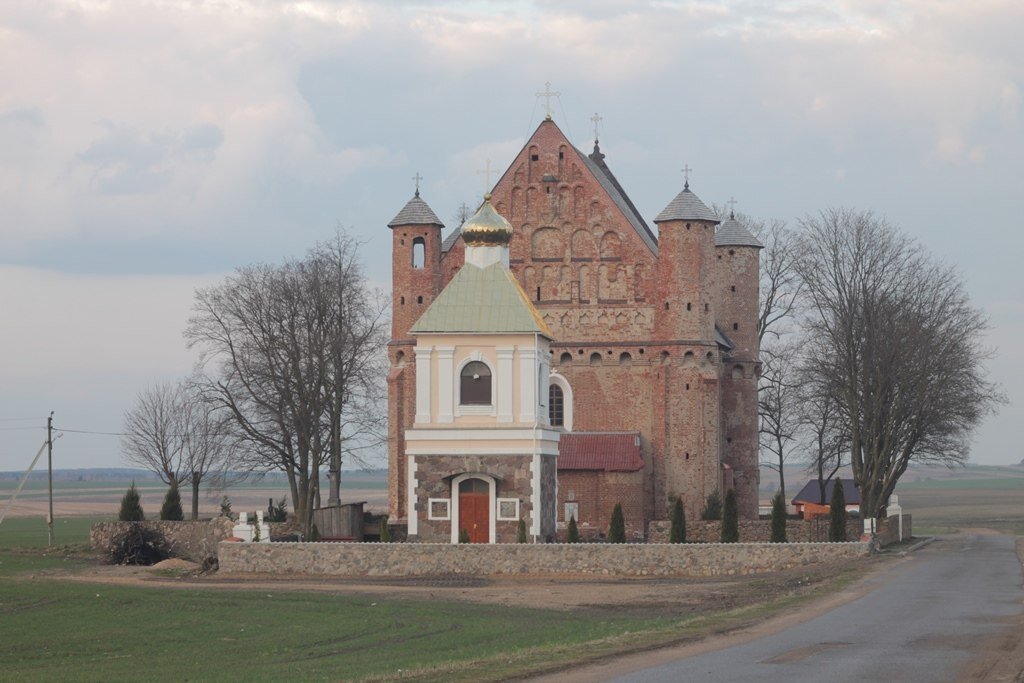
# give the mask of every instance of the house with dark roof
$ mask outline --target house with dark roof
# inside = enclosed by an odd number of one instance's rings
[[[758,441],[757,380],[760,370],[757,326],[760,241],[733,216],[723,221],[683,179],[682,188],[650,221],[629,197],[596,139],[589,155],[573,145],[549,116],[538,126],[492,188],[488,205],[511,226],[502,273],[466,271],[490,246],[482,236],[477,218],[448,232],[418,192],[391,221],[393,293],[388,412],[389,502],[391,520],[409,525],[410,537],[438,538],[446,533],[435,518],[448,499],[450,515],[459,492],[433,481],[425,488],[426,469],[444,462],[423,418],[440,419],[449,431],[478,430],[479,443],[459,446],[498,458],[518,458],[522,453],[502,453],[475,424],[481,417],[460,408],[454,390],[422,388],[425,374],[449,387],[461,382],[457,360],[508,324],[521,333],[519,321],[533,320],[546,331],[529,333],[544,341],[540,389],[527,395],[538,402],[510,415],[499,394],[482,410],[497,423],[487,429],[504,430],[505,420],[534,415],[537,430],[557,432],[556,487],[534,486],[541,498],[529,500],[519,481],[479,465],[493,499],[483,504],[493,518],[505,490],[520,501],[516,512],[541,541],[552,518],[556,536],[574,516],[581,528],[606,531],[614,503],[622,503],[629,533],[642,538],[651,520],[665,520],[676,498],[681,497],[691,518],[697,518],[709,494],[735,490],[743,518],[758,517]],[[539,349],[536,343],[495,344],[491,381],[499,382]],[[424,344],[427,334],[451,333],[453,321],[463,328],[449,344]],[[508,311],[512,282],[533,310]],[[523,398],[516,392],[511,401],[518,411]],[[541,448],[538,473],[549,454]]]
[[[821,487],[817,479],[809,480],[796,496],[790,501],[798,514],[805,518],[809,518],[830,514],[831,504],[835,484],[838,480],[842,488],[847,512],[859,512],[861,500],[859,490],[852,479],[839,478],[825,482],[823,496]]]

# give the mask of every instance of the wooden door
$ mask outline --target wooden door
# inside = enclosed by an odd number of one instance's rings
[[[489,543],[490,501],[489,488],[485,480],[473,478],[462,481],[459,486],[459,530],[467,530],[471,543]]]

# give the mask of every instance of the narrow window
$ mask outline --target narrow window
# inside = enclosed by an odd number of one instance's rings
[[[417,298],[417,302],[418,304],[422,304],[423,302],[423,298],[422,296],[418,296]]]
[[[413,240],[412,253],[412,267],[416,269],[420,269],[424,267],[425,259],[425,240],[421,237],[417,237]]]
[[[692,303],[690,302],[689,301],[686,305],[686,309],[687,311],[691,311],[692,309]]]
[[[404,305],[405,303],[405,297],[403,296],[401,297],[400,298],[400,305]]]
[[[564,396],[562,388],[556,384],[551,384],[549,387],[549,404],[548,408],[550,425],[556,427],[560,427],[564,426]]]
[[[491,371],[487,365],[478,361],[472,361],[462,368],[460,379],[460,405],[491,405]]]
[[[535,162],[539,160],[539,155],[536,154],[532,154],[531,157],[531,161],[533,161]]]
[[[669,302],[666,301],[664,304],[664,306],[665,310],[669,310]]]
[[[736,291],[736,288],[734,284],[732,287],[731,285],[731,291],[734,292]]]
[[[708,312],[709,310],[709,304],[706,303],[704,307],[705,312]]]
[[[738,330],[738,323],[733,323],[733,330]]]
[[[540,302],[541,298],[541,288],[538,286],[536,289],[536,301]]]

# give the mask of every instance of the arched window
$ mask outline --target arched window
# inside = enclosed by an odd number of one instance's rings
[[[421,237],[417,237],[413,240],[412,249],[412,267],[418,269],[423,268],[425,263],[425,240]]]
[[[490,368],[485,363],[478,361],[472,361],[463,367],[460,377],[460,405],[491,405],[491,388],[492,380]]]
[[[567,352],[563,352],[560,357],[560,364],[564,365],[572,363],[572,357],[571,353]]]
[[[548,408],[550,425],[554,427],[560,427],[564,426],[564,394],[562,388],[556,384],[549,384],[549,406]]]

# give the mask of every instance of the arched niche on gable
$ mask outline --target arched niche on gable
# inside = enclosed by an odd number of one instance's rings
[[[565,246],[563,238],[559,230],[553,227],[542,227],[534,231],[531,240],[531,257],[535,260],[563,260],[565,253]]]

